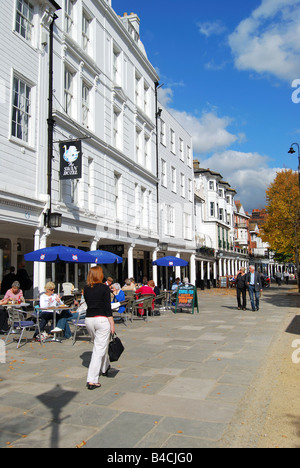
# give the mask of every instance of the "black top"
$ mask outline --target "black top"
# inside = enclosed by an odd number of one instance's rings
[[[236,282],[237,288],[242,289],[246,288],[246,281],[247,275],[242,275],[240,272],[237,276],[237,278]]]
[[[112,317],[111,300],[111,293],[109,287],[103,284],[95,284],[93,287],[85,286],[84,291],[84,296],[87,306],[86,317],[94,317],[99,316]]]

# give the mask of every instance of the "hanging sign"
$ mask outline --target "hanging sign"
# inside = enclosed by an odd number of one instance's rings
[[[76,179],[80,179],[82,176],[82,141],[66,141],[64,142],[60,142],[59,146],[60,148],[60,180]]]

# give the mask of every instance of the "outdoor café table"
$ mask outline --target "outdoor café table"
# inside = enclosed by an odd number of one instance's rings
[[[61,306],[48,307],[46,308],[40,309],[40,313],[45,312],[52,312],[53,314],[53,329],[55,329],[56,325],[56,313],[60,314],[63,311],[71,310],[74,308],[73,307],[61,305]],[[62,340],[57,339],[56,334],[56,332],[54,332],[53,337],[44,341],[49,342],[57,342],[62,343]]]

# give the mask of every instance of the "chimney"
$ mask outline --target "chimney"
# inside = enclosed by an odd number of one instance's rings
[[[129,22],[136,32],[140,35],[140,19],[137,14],[133,13],[131,13],[128,17]]]
[[[201,169],[200,168],[200,164],[199,160],[195,159],[193,161],[193,167],[194,171],[197,170]]]

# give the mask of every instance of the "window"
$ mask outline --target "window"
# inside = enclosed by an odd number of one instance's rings
[[[193,183],[191,179],[189,179],[188,181],[188,185],[189,201],[192,202],[193,200]]]
[[[150,113],[150,104],[149,106],[150,101],[149,96],[150,92],[150,88],[148,84],[146,83],[144,83],[144,112],[149,115]]]
[[[215,216],[215,204],[216,203],[212,202],[210,204],[210,216],[213,217]]]
[[[121,86],[121,63],[120,59],[121,57],[121,53],[119,49],[114,44],[113,51],[113,79],[114,83],[120,86]]]
[[[141,76],[137,73],[136,72],[135,79],[135,94],[136,104],[137,106],[141,107]]]
[[[179,143],[180,159],[182,161],[184,161],[184,143],[182,139],[180,137],[179,139]]]
[[[172,185],[172,190],[175,194],[177,191],[177,182],[176,178],[177,180],[176,173],[176,168],[172,167],[171,169]]]
[[[214,190],[214,182],[213,181],[209,181],[209,190]]]
[[[139,189],[139,185],[137,184],[135,184],[135,206],[136,208],[135,213],[136,227],[139,228],[140,226],[140,201],[139,196],[140,192]]]
[[[170,140],[171,152],[175,154],[176,153],[175,140],[175,134],[174,130],[171,129],[170,132]]]
[[[88,128],[89,126],[90,105],[89,100],[90,102],[90,90],[89,86],[85,83],[83,81],[82,86],[82,125]]]
[[[165,147],[166,145],[166,125],[165,123],[161,118],[160,123],[160,141]]]
[[[148,135],[145,135],[144,144],[145,165],[145,168],[149,170],[151,170],[151,160],[150,143],[150,139]]]
[[[13,81],[13,91],[12,114],[12,136],[13,136],[29,144],[29,131],[31,119],[31,87],[20,79],[15,77]]]
[[[147,200],[147,193],[145,188],[141,188],[141,225],[143,228],[147,228],[148,226],[148,219]]]
[[[74,26],[74,8],[75,0],[65,0],[65,32],[71,35],[72,35],[72,31]]]
[[[82,47],[84,51],[88,53],[89,52],[90,44],[90,29],[91,19],[90,19],[85,11],[83,11],[82,20]]]
[[[30,42],[32,41],[33,21],[34,12],[34,8],[31,3],[26,0],[17,0],[16,9],[16,17],[15,30],[24,38]]]
[[[167,187],[167,168],[166,161],[162,160],[161,161],[161,182],[162,186]]]
[[[65,112],[69,115],[71,115],[72,111],[73,99],[73,82],[74,76],[72,72],[67,68],[65,68],[64,90],[64,106]]]
[[[191,240],[192,238],[192,217],[190,214],[184,213],[184,238],[187,240]]]
[[[94,209],[94,191],[93,187],[94,183],[93,184],[94,176],[94,162],[92,158],[89,158],[88,161],[88,206],[90,211],[93,211]]]
[[[224,217],[224,215],[223,212],[224,214],[223,208],[220,208],[219,211],[219,220],[222,221],[223,221]]]
[[[181,173],[180,177],[181,193],[181,197],[185,198],[185,177],[183,173]]]
[[[113,119],[113,144],[116,148],[121,149],[122,149],[121,129],[121,112],[116,108],[114,108]]]
[[[115,215],[115,219],[120,219],[121,215],[121,175],[117,173],[114,173],[114,197]]]
[[[166,215],[165,230],[165,234],[169,236],[174,237],[175,235],[175,210],[174,206],[170,205],[167,205],[166,208]]]
[[[187,148],[187,163],[189,167],[192,167],[192,158],[191,149],[188,145]]]
[[[136,131],[136,161],[140,164],[142,164],[142,151],[141,134],[141,129],[137,128]]]

